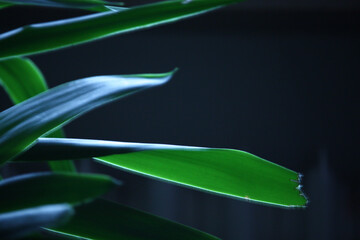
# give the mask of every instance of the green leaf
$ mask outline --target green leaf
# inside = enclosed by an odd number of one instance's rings
[[[0,0],[0,5],[2,4],[23,5],[31,5],[49,7],[75,8],[83,9],[87,10],[96,11],[106,11],[110,10],[105,6],[108,5],[122,5],[122,3],[118,2],[111,2],[100,0]]]
[[[17,104],[27,99],[47,90],[47,86],[43,76],[41,72],[31,60],[26,58],[14,58],[3,61],[0,61],[0,81],[14,104]]]
[[[56,139],[40,138],[34,146],[16,160],[33,160],[50,159],[55,160],[70,157],[74,159],[79,158],[95,157],[97,161],[135,173],[141,174],[172,182],[186,186],[227,196],[245,199],[245,200],[287,207],[301,207],[306,205],[307,201],[299,188],[299,174],[295,172],[246,152],[232,149],[217,149],[159,144],[148,144],[78,139]]]
[[[0,61],[0,81],[14,104],[17,104],[23,101],[47,90],[48,88],[45,80],[41,71],[37,67],[30,59],[24,58],[16,58]],[[60,161],[58,162],[49,162],[50,168],[54,171],[61,171],[76,172],[74,164],[70,161]],[[65,137],[64,132],[60,129],[56,130],[46,137]]]
[[[20,209],[30,208],[47,204],[67,203],[72,204],[76,204],[87,201],[104,194],[114,187],[119,184],[117,181],[105,175],[91,174],[59,173],[48,173],[34,173],[22,175],[2,180],[0,183],[0,194],[1,198],[0,213],[14,211]]]
[[[27,235],[37,231],[42,227],[52,227],[63,224],[68,221],[73,214],[73,210],[71,206],[67,204],[52,204],[33,208],[25,209],[7,213],[0,214],[0,239],[13,239],[23,237]]]
[[[1,9],[11,6],[11,4],[4,3],[0,2],[0,9]]]
[[[137,7],[118,12],[110,12],[93,14],[84,17],[80,17],[40,24],[35,24],[19,28],[0,35],[0,59],[26,55],[43,52],[93,40],[112,35],[145,28],[178,20],[205,12],[233,3],[239,2],[242,0],[194,0],[190,1],[180,0],[169,0]]]
[[[76,208],[76,214],[67,224],[57,228],[48,230],[73,237],[79,237],[83,239],[91,239],[112,240],[116,239],[147,240],[196,240],[214,240],[218,238],[191,228],[170,221],[141,211],[104,200],[98,199],[91,203]]]
[[[100,76],[87,78],[67,83],[47,91],[29,99],[0,113],[0,164],[14,157],[32,145],[36,139],[52,130],[62,126],[82,114],[102,105],[128,95],[145,89],[163,84],[171,78],[174,72],[158,74],[121,75],[115,76]]]

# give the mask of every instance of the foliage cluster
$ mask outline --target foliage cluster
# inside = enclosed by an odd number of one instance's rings
[[[0,8],[13,7],[17,5],[34,5],[39,6],[77,8],[93,12],[84,17],[77,17],[59,21],[28,25],[0,35],[0,82],[15,105],[0,113],[0,162],[2,167],[9,162],[22,162],[43,161],[48,163],[52,172],[33,173],[9,178],[0,181],[0,239],[24,238],[55,239],[218,239],[213,236],[168,220],[100,198],[103,194],[120,185],[119,181],[105,175],[82,173],[77,172],[72,161],[78,159],[89,158],[113,167],[222,195],[270,205],[286,207],[302,207],[306,205],[306,199],[301,193],[299,186],[299,174],[290,170],[243,151],[228,149],[219,149],[159,144],[132,143],[82,139],[66,139],[61,127],[83,114],[97,107],[137,92],[164,84],[171,79],[175,71],[157,74],[113,75],[95,76],[77,80],[49,89],[39,69],[27,56],[32,54],[45,52],[113,35],[175,21],[239,2],[239,0],[169,0],[127,8],[118,3],[99,0],[0,0]]]

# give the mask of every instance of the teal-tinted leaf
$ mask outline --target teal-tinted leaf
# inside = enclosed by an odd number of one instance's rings
[[[74,204],[90,200],[104,194],[117,185],[119,183],[106,175],[90,174],[58,173],[32,173],[2,180],[0,183],[0,194],[1,198],[0,213],[7,212],[49,204],[65,203]]]
[[[37,231],[42,227],[52,227],[63,224],[68,221],[73,214],[73,210],[71,206],[67,204],[52,204],[33,208],[25,209],[7,213],[0,214],[0,239],[14,239],[22,237]]]
[[[96,157],[96,160],[114,167],[120,168],[131,172],[138,173],[195,188],[227,196],[235,197],[257,202],[288,207],[305,206],[307,201],[299,188],[299,174],[290,170],[243,151],[228,149],[217,149],[159,144],[147,144],[77,139],[54,139],[40,138],[35,145],[21,156],[17,160],[30,160],[74,158]]]
[[[30,59],[24,58],[16,58],[0,61],[0,81],[8,94],[13,103],[17,104],[23,101],[47,90],[48,88],[45,80],[42,73],[37,67]],[[59,161],[57,162],[49,162],[50,168],[54,171],[62,171],[75,172],[75,168],[74,164],[70,161]],[[65,136],[62,130],[58,129],[47,136],[48,137],[63,137]]]
[[[0,163],[7,161],[26,149],[39,137],[52,130],[63,125],[69,121],[90,110],[117,99],[142,90],[160,85],[168,81],[172,77],[173,72],[162,74],[150,74],[111,76],[104,76],[92,77],[70,82],[49,90],[10,108],[0,113]]]
[[[100,0],[0,0],[0,4],[25,5],[31,5],[49,7],[75,8],[90,10],[95,11],[106,11],[110,9],[107,9],[106,5],[122,5],[122,3],[118,2],[111,2]]]
[[[114,240],[114,239],[149,240],[214,240],[219,238],[210,235],[174,222],[158,217],[124,206],[107,201],[99,199],[89,204],[77,207],[75,216],[65,225],[49,230],[56,233],[89,239]]]
[[[40,24],[35,24],[19,28],[0,35],[0,59],[37,53],[74,45],[75,44],[93,40],[112,35],[131,31],[153,26],[174,21],[191,16],[209,11],[216,8],[241,1],[242,0],[194,0],[190,1],[178,0],[169,0],[147,5],[136,7],[119,12],[110,12],[94,14],[83,17],[79,17],[70,19]]]

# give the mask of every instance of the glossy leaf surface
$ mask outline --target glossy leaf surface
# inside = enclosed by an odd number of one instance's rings
[[[17,57],[6,60],[0,62],[0,82],[5,89],[13,103],[17,104],[23,101],[47,90],[48,88],[45,80],[42,73],[37,67],[30,59],[24,58],[19,58]],[[74,164],[70,161],[58,161],[56,162],[49,162],[50,168],[55,171],[63,171],[74,172],[75,168]],[[64,133],[60,128],[46,136],[49,137],[64,137]]]
[[[90,110],[112,101],[147,88],[154,87],[163,84],[171,78],[173,72],[162,74],[150,74],[111,76],[102,76],[86,78],[61,85],[29,99],[0,113],[0,164],[9,160],[30,146],[36,139],[52,130],[62,126],[69,121]]]
[[[74,237],[79,237],[87,239],[92,239],[111,240],[115,239],[148,240],[198,240],[214,240],[218,238],[183,225],[172,222],[168,220],[145,213],[141,211],[104,200],[98,199],[93,202],[76,208],[76,214],[66,225],[50,230],[55,232]]]
[[[0,213],[14,211],[20,209],[29,208],[47,204],[67,203],[72,204],[83,202],[102,195],[119,184],[119,183],[106,175],[90,174],[58,173],[32,173],[30,174],[22,175],[2,180],[0,183],[0,194],[1,198]]]
[[[73,214],[73,210],[71,206],[67,204],[51,204],[53,205],[48,205],[37,207],[20,210],[7,213],[0,214],[0,239],[14,239],[22,237],[37,231],[42,227],[53,227],[66,222]]]
[[[171,145],[134,143],[76,139],[54,139],[40,138],[34,146],[21,156],[17,160],[61,159],[65,157],[78,158],[95,157],[100,162],[132,172],[138,173],[198,189],[204,190],[219,194],[263,203],[289,207],[306,205],[306,199],[301,193],[299,186],[299,174],[290,170],[243,151],[228,149],[217,149]]]
[[[19,28],[0,35],[0,59],[37,53],[74,45],[80,43],[97,39],[115,34],[123,33],[174,21],[191,16],[206,12],[213,9],[233,3],[239,2],[242,0],[194,0],[190,1],[178,0],[169,0],[137,7],[118,12],[113,12],[99,13],[81,17],[40,24],[35,24]]]
[[[99,161],[129,171],[142,174],[188,186],[232,197],[239,197],[246,200],[288,207],[305,206],[307,201],[305,197],[299,192],[299,174],[280,166],[243,151],[226,149],[217,149],[179,150],[162,150],[142,151],[129,154],[121,154],[98,158]]]

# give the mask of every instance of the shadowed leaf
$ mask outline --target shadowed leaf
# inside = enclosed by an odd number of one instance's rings
[[[73,210],[71,206],[67,204],[54,204],[52,205],[48,205],[37,207],[20,210],[11,212],[0,214],[0,238],[5,240],[6,239],[13,239],[20,238],[37,231],[42,227],[52,227],[63,224],[73,215]]]
[[[104,200],[98,199],[91,203],[76,208],[76,214],[67,224],[60,227],[48,230],[59,234],[88,239],[96,239],[107,240],[120,239],[143,240],[203,240],[216,240],[218,238],[183,225],[175,223],[165,219],[145,213],[141,211]]]
[[[32,173],[18,176],[2,180],[0,183],[0,194],[1,198],[0,213],[14,211],[20,209],[29,208],[47,204],[65,203],[74,204],[86,201],[104,194],[117,185],[119,183],[106,175],[88,174],[60,173]]]

